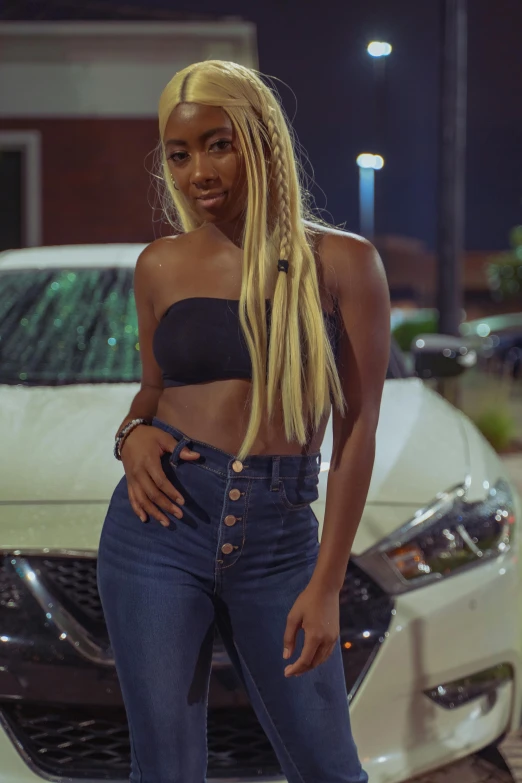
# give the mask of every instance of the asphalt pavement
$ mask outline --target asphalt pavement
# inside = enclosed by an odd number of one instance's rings
[[[409,783],[518,783],[522,781],[522,777],[518,778],[506,770],[479,757],[471,757],[469,758],[441,769],[425,776],[417,777],[407,782]]]

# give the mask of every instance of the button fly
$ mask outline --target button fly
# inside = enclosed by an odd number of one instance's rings
[[[232,489],[229,493],[229,497],[231,500],[236,501],[240,498],[241,494],[240,490],[236,489]]]
[[[232,469],[237,473],[241,472],[243,469],[243,465],[241,461],[237,460],[235,460],[232,465]]]
[[[224,524],[230,527],[236,524],[237,519],[235,516],[231,515],[227,515],[224,520]]]
[[[221,548],[222,553],[225,554],[230,554],[233,550],[234,548],[232,544],[228,543],[225,543]]]

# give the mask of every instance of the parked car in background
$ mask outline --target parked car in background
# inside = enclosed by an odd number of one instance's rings
[[[141,245],[92,245],[12,251],[0,254],[0,703],[0,783],[37,783],[42,780],[126,780],[129,768],[128,728],[96,583],[96,557],[101,528],[111,494],[122,475],[122,465],[112,457],[113,434],[139,387],[140,365],[137,321],[132,289],[133,271]],[[398,783],[486,747],[520,725],[522,679],[520,522],[522,505],[498,458],[470,421],[405,368],[401,351],[393,343],[378,429],[376,460],[368,498],[340,597],[341,641],[354,733],[363,763],[373,783]],[[282,783],[281,770],[220,641],[216,635],[209,701],[209,778],[243,782],[257,778]],[[417,361],[426,370],[444,355],[444,372],[460,372],[466,352],[440,338],[420,349]],[[322,526],[332,443],[330,426],[323,441],[319,497],[313,508]]]
[[[486,317],[466,322],[461,325],[461,334],[468,344],[476,347],[488,366],[496,372],[507,372],[517,379],[522,378],[522,312]]]
[[[516,378],[522,377],[522,312],[515,312],[465,321],[460,324],[459,333],[465,345],[476,351],[482,366],[496,373],[509,373]],[[392,314],[392,329],[395,340],[404,352],[409,352],[415,338],[421,334],[435,333],[437,329],[438,311],[433,308],[405,309],[396,307]]]

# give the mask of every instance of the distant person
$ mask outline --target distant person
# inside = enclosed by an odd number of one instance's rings
[[[370,483],[381,397],[388,362],[390,317],[388,289],[380,260],[373,246],[361,238],[310,220],[289,129],[275,95],[256,72],[231,62],[209,61],[190,66],[175,75],[162,92],[159,107],[162,172],[172,224],[183,232],[151,242],[138,258],[134,282],[143,382],[116,437],[115,455],[122,460],[125,474],[113,493],[98,549],[99,587],[130,727],[133,783],[204,783],[207,765],[206,712],[215,622],[289,783],[366,783],[351,732],[339,634],[339,595]],[[319,547],[318,521],[309,504],[317,499],[321,444],[332,407],[334,449],[329,473],[324,527]],[[328,122],[324,122],[324,144],[328,145]]]

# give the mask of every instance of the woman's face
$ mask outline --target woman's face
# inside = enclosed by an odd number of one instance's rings
[[[176,186],[189,203],[192,209],[203,222],[221,223],[236,220],[244,210],[246,198],[246,181],[240,155],[231,120],[223,109],[194,103],[181,103],[171,113],[165,129],[163,142],[170,172]]]

